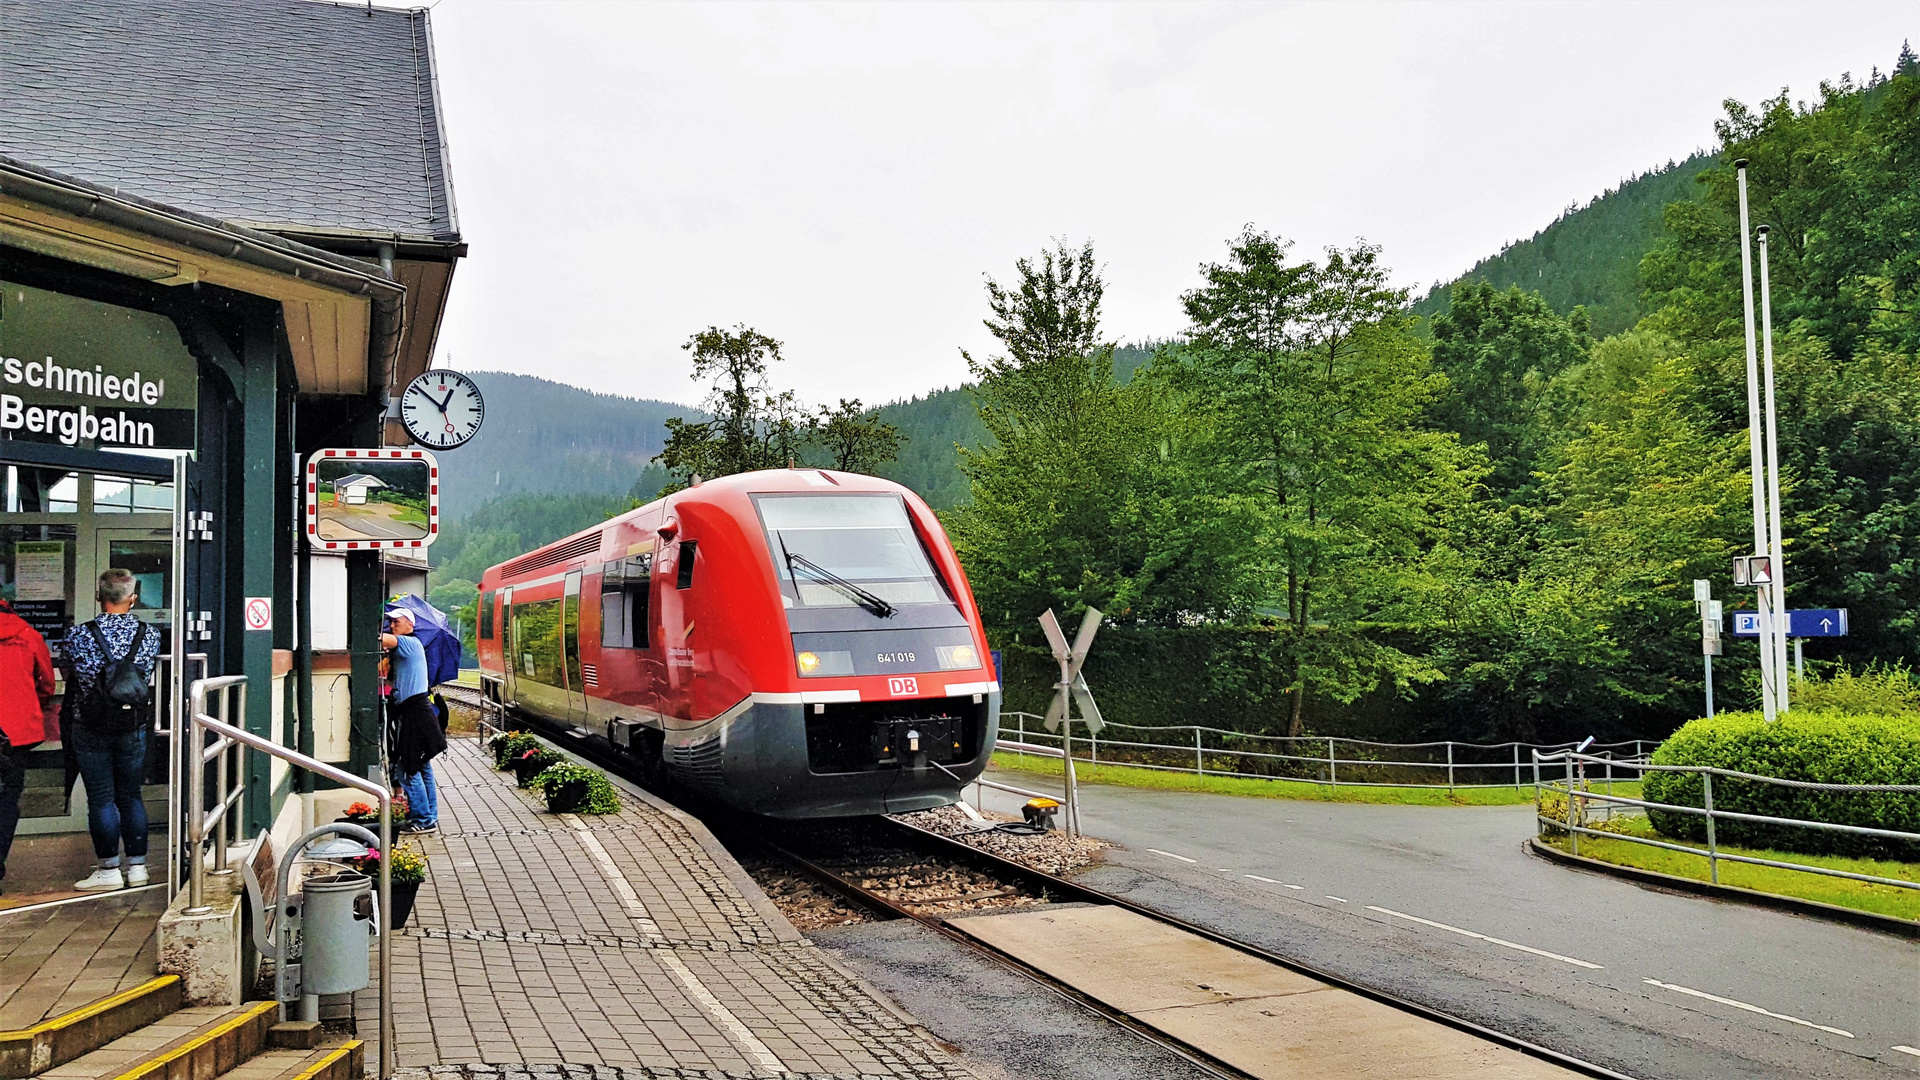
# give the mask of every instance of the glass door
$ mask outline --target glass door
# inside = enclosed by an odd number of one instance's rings
[[[170,629],[173,582],[173,548],[170,530],[163,528],[142,529],[98,528],[95,532],[95,565],[102,571],[116,568],[131,571],[138,586],[133,615],[159,629]]]
[[[580,653],[580,641],[581,571],[568,573],[565,580],[562,619],[562,634],[569,717],[577,722],[586,718],[586,705],[584,675]]]

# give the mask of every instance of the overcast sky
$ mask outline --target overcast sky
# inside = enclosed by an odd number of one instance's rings
[[[688,402],[702,397],[680,345],[705,325],[746,323],[787,343],[774,382],[817,404],[844,396],[879,403],[965,380],[959,348],[990,352],[981,274],[1010,279],[1014,260],[1058,238],[1094,241],[1107,278],[1106,335],[1120,341],[1169,336],[1184,326],[1177,298],[1246,222],[1294,238],[1307,251],[1364,237],[1380,244],[1401,285],[1424,290],[1635,173],[1710,146],[1723,98],[1812,97],[1820,79],[1890,67],[1904,37],[1920,42],[1920,2],[1658,3],[982,4],[516,3],[440,0],[431,14],[461,228],[472,250],[458,270],[436,362],[468,370],[513,370],[610,392]]]

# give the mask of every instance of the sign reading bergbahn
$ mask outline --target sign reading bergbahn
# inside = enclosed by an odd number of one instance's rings
[[[165,316],[0,281],[0,438],[102,449],[194,450],[197,432],[198,361],[187,351],[173,322]]]
[[[314,551],[340,551],[429,547],[438,536],[438,464],[432,453],[417,449],[377,448],[336,448],[317,451],[309,459],[304,470],[305,532]]]

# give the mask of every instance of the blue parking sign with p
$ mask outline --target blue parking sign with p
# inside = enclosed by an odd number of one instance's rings
[[[1788,623],[1787,636],[1794,638],[1833,637],[1846,636],[1848,632],[1848,609],[1808,609],[1787,611]],[[1732,612],[1733,622],[1732,635],[1738,637],[1760,637],[1759,612],[1751,610],[1737,610]]]

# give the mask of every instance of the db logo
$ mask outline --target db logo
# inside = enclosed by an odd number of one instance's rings
[[[888,680],[890,694],[896,696],[915,695],[919,693],[916,678],[906,677],[893,677]]]

